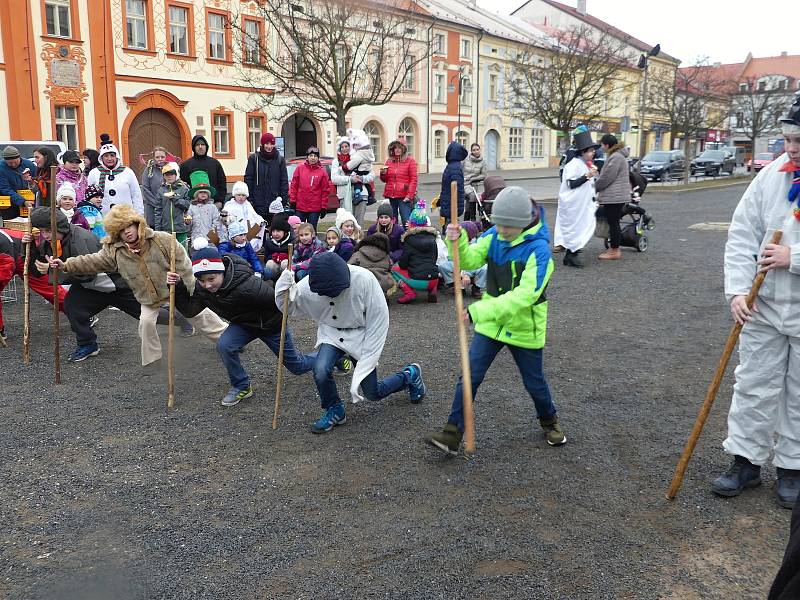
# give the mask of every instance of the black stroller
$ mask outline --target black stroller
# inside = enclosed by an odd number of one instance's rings
[[[634,248],[640,252],[645,252],[648,247],[648,239],[644,232],[655,229],[655,221],[640,204],[640,199],[647,186],[646,180],[637,173],[631,172],[630,179],[632,188],[631,195],[631,201],[624,205],[620,222],[621,232],[621,246]],[[597,224],[595,236],[603,238],[605,247],[610,248],[610,239],[608,235],[608,227],[604,209],[601,205],[596,212]]]

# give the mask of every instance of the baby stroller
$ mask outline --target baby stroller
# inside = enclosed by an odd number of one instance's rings
[[[640,204],[641,195],[647,186],[646,180],[636,173],[631,173],[631,201],[624,205],[620,222],[621,232],[621,246],[634,248],[640,252],[645,252],[648,247],[648,239],[644,232],[655,229],[655,221]],[[604,239],[605,248],[610,248],[610,239],[604,209],[601,205],[596,212],[597,224],[595,235]]]

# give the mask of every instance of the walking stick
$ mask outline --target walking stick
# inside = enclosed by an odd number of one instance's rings
[[[462,378],[462,392],[464,419],[465,452],[474,454],[475,446],[474,420],[472,402],[471,375],[468,352],[466,328],[462,315],[464,311],[461,282],[460,260],[458,246],[458,242],[452,244],[453,278],[456,306],[456,320],[458,331]],[[457,184],[454,180],[451,184],[451,192],[450,205],[451,209],[450,222],[458,225]]]
[[[175,284],[170,286],[169,295],[169,318],[168,341],[167,363],[168,369],[168,394],[167,409],[168,411],[174,407],[174,366],[173,362],[174,356],[174,324],[175,302]],[[170,254],[170,272],[174,273],[176,266],[176,246],[177,244],[176,233],[172,233],[173,239]]]
[[[274,412],[272,426],[273,431],[277,428],[282,383],[285,342],[289,305],[289,290],[287,290],[284,300],[282,312],[281,330],[281,334],[279,346],[278,364]],[[287,269],[291,270],[292,265],[293,245],[289,243],[287,248],[289,257],[287,263]]]
[[[52,269],[53,301],[53,330],[55,381],[56,385],[61,383],[60,346],[59,333],[59,284],[58,269]],[[56,179],[58,171],[58,166],[51,166],[50,179],[50,210],[51,242],[51,250],[56,258],[60,258],[60,252],[58,252],[59,243],[57,237],[57,217],[56,196],[57,192],[56,183]]]
[[[714,402],[729,361],[742,329],[743,325],[739,323],[735,323],[729,335],[712,380],[707,390],[704,401],[682,454],[679,460],[669,488],[666,494],[667,500],[674,500],[681,486],[687,466]],[[760,271],[756,277],[746,298],[747,308],[752,309],[754,302],[763,283],[768,271]],[[770,242],[772,244],[778,244],[782,236],[782,230],[776,230]]]
[[[24,364],[30,364],[30,290],[29,269],[32,240],[25,244],[25,253],[23,271],[23,358]],[[28,236],[32,236],[32,228],[29,217],[26,231]]]

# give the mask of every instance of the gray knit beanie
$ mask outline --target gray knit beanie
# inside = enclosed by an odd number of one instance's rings
[[[524,189],[518,186],[511,186],[503,189],[497,196],[492,206],[491,220],[493,224],[519,228],[523,228],[533,222],[531,197]]]
[[[9,145],[4,148],[2,154],[3,159],[8,160],[17,159],[15,158],[20,158],[20,153],[16,147]]]
[[[393,213],[391,205],[389,202],[384,202],[380,204],[377,210],[377,217],[383,216],[387,216],[392,217]]]

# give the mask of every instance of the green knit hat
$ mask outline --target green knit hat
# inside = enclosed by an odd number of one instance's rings
[[[214,187],[210,185],[208,173],[204,171],[196,171],[190,174],[190,180],[191,188],[189,192],[189,197],[193,198],[198,191],[207,191],[212,199],[216,196],[217,192]]]

